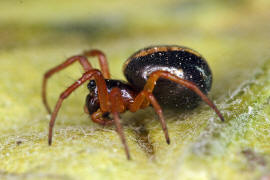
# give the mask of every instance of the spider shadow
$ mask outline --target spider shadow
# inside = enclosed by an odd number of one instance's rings
[[[137,142],[140,147],[150,159],[155,160],[155,141],[151,138],[150,134],[151,128],[149,125],[157,127],[157,126],[161,128],[161,126],[158,117],[156,113],[152,107],[148,107],[150,108],[142,109],[134,113],[128,112],[121,114],[121,118],[123,123],[123,126],[128,126],[130,130],[131,129],[134,134],[136,142]],[[185,119],[186,118],[180,119],[179,120],[179,115],[189,115],[192,111],[194,108],[198,106],[198,104],[194,104],[194,107],[193,105],[188,107],[184,106],[180,107],[162,107],[165,119],[167,124],[176,124],[177,121],[184,121]]]

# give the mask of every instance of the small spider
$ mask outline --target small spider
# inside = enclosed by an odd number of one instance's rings
[[[177,107],[180,106],[191,107],[201,99],[207,103],[216,113],[223,122],[224,120],[222,115],[215,105],[207,96],[208,91],[210,91],[212,80],[212,75],[209,66],[203,57],[197,52],[186,47],[170,45],[164,46],[153,46],[142,49],[136,52],[131,56],[127,60],[124,64],[123,69],[124,74],[128,82],[111,79],[107,61],[104,53],[98,50],[94,50],[86,51],[81,55],[71,57],[61,64],[51,69],[45,73],[43,81],[42,92],[43,102],[48,112],[51,113],[46,97],[46,89],[47,81],[54,73],[58,72],[77,61],[81,64],[85,72],[82,76],[61,94],[51,115],[49,126],[48,142],[50,146],[52,142],[52,135],[56,117],[64,99],[65,99],[75,90],[85,82],[89,81],[88,85],[89,93],[86,98],[85,112],[89,114],[94,122],[103,125],[107,125],[114,124],[123,144],[126,153],[127,159],[131,159],[129,151],[119,117],[119,113],[123,113],[128,110],[132,112],[148,107],[151,104],[158,116],[165,136],[166,142],[170,145],[170,141],[166,124],[160,105]],[[101,70],[94,69],[86,57],[98,57]],[[111,114],[113,118],[108,117]]]

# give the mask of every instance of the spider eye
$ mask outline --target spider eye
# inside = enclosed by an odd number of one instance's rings
[[[96,87],[96,83],[95,80],[89,80],[91,81],[87,84],[89,85],[87,86],[91,93],[92,90],[92,92],[95,91]]]

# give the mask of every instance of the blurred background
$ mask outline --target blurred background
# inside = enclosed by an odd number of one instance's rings
[[[102,0],[98,1],[80,0],[0,0],[0,100],[0,124],[0,159],[0,177],[30,178],[37,179],[47,178],[52,179],[86,179],[90,178],[103,179],[117,179],[121,178],[144,179],[154,178],[159,179],[242,179],[267,178],[269,170],[268,159],[262,156],[270,153],[269,143],[269,123],[257,125],[255,139],[242,141],[243,136],[236,130],[254,128],[248,121],[233,119],[260,107],[253,115],[254,119],[263,106],[252,106],[247,103],[263,104],[265,99],[257,97],[251,101],[248,97],[260,94],[257,90],[243,98],[243,88],[257,80],[256,73],[262,72],[266,62],[270,59],[270,0],[206,0],[151,0],[147,1],[133,0]],[[99,49],[106,53],[109,61],[112,78],[124,79],[121,66],[132,53],[146,46],[172,44],[187,46],[201,53],[208,61],[213,73],[214,80],[210,96],[217,104],[230,122],[239,122],[225,128],[217,122],[217,118],[207,106],[203,105],[188,114],[180,112],[166,114],[173,142],[169,148],[163,141],[163,135],[154,113],[150,109],[136,114],[127,113],[123,116],[126,132],[134,161],[127,162],[119,139],[113,127],[104,128],[92,123],[82,110],[87,91],[85,87],[79,89],[65,103],[58,117],[55,132],[55,145],[51,149],[47,145],[47,130],[49,118],[41,102],[40,91],[43,73],[71,56],[91,48]],[[83,74],[80,65],[74,65],[49,80],[49,102],[52,107],[61,92]],[[261,87],[269,87],[260,81]],[[267,91],[263,91],[263,97],[267,97]],[[93,64],[98,67],[97,61],[93,59]],[[210,143],[213,148],[206,151]],[[246,162],[252,159],[251,166]],[[194,162],[198,168],[193,169]],[[265,120],[269,117],[266,111]]]
[[[265,40],[269,37],[269,14],[267,10],[270,3],[266,0],[253,1],[249,0],[226,1],[210,0],[206,1],[194,0],[182,0],[130,1],[117,0],[113,1],[70,1],[16,0],[8,1],[2,0],[1,4],[0,21],[0,48],[4,50],[24,49],[31,50],[33,55],[38,51],[49,48],[48,57],[51,51],[55,49],[59,56],[52,58],[41,59],[49,64],[57,60],[61,62],[63,55],[68,56],[80,53],[83,49],[98,48],[104,51],[112,61],[120,67],[130,54],[146,46],[160,44],[175,44],[188,46],[202,53],[208,60],[214,72],[214,77],[217,82],[215,86],[219,89],[219,82],[225,83],[234,89],[249,73],[239,71],[235,72],[230,69],[238,66],[240,69],[253,68],[255,64],[262,62],[268,57],[269,42]],[[113,74],[117,77],[122,77],[121,68],[112,68]],[[223,64],[219,67],[214,67],[218,62]]]

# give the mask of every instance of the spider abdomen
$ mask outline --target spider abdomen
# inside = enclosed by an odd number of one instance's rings
[[[210,91],[212,82],[212,76],[211,71],[206,61],[200,54],[193,50],[185,47],[177,46],[155,46],[142,49],[133,54],[126,62],[123,69],[125,77],[126,77],[129,83],[136,87],[138,91],[143,89],[150,74],[158,70],[166,71],[179,77],[192,82],[203,92],[206,94]],[[179,106],[192,107],[196,106],[197,103],[200,98],[197,94],[183,86],[175,83],[169,80],[162,78],[158,80],[153,92],[159,103],[163,105],[179,107]]]

